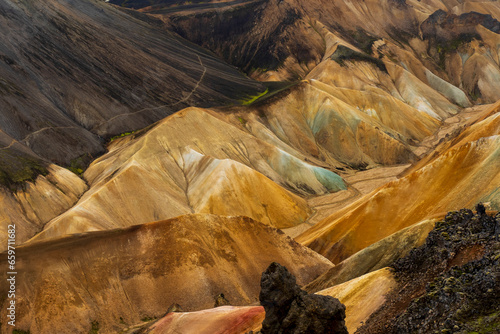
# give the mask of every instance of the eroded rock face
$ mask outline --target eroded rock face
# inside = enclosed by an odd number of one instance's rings
[[[386,296],[387,301],[377,313],[367,320],[357,333],[392,333],[396,334],[415,333],[498,333],[500,302],[498,297],[500,293],[500,244],[498,234],[500,227],[500,215],[491,216],[486,213],[483,204],[476,205],[477,214],[468,209],[449,212],[443,220],[436,223],[436,227],[428,236],[425,244],[410,251],[409,255],[396,261],[392,266],[399,286]]]
[[[295,277],[284,267],[277,263],[273,262],[262,275],[261,282],[261,292],[259,297],[261,304],[265,309],[266,313],[266,317],[263,323],[261,332],[262,334],[291,333],[348,333],[345,324],[345,306],[338,301],[338,299],[328,296],[308,294],[299,287],[296,283]]]

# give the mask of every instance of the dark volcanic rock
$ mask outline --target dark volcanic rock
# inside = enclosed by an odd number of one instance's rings
[[[465,13],[459,16],[442,10],[438,10],[422,23],[421,27],[424,39],[430,38],[445,39],[455,38],[461,35],[468,35],[476,33],[475,29],[479,24],[491,31],[496,33],[500,33],[500,22],[492,17],[491,15],[474,12]]]
[[[368,320],[364,326],[358,329],[358,333],[473,333],[500,333],[500,327],[500,213],[494,217],[487,214],[483,205],[479,204],[476,208],[476,214],[467,209],[449,212],[443,221],[437,223],[435,229],[429,234],[425,244],[412,250],[407,257],[397,260],[393,265],[400,288],[395,289],[387,298],[388,302]]]
[[[277,263],[272,263],[262,275],[261,282],[261,292],[259,297],[261,304],[265,309],[266,315],[261,332],[263,334],[270,333],[274,334],[279,333],[348,333],[344,323],[345,315],[345,306],[336,299],[332,297],[309,294],[299,288],[293,275],[289,273],[286,268]]]
[[[500,32],[500,22],[495,19],[490,15],[473,12],[465,13],[459,16],[439,10],[434,13],[426,20],[421,25],[421,29],[424,40],[431,40],[430,46],[437,47],[442,62],[446,53],[455,52],[461,46],[468,43],[473,40],[480,40],[482,39],[476,28],[480,25],[495,33]]]

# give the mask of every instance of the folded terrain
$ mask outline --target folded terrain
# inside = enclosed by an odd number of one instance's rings
[[[500,159],[498,159],[500,148],[500,135],[498,105],[494,105],[487,112],[489,116],[469,126],[453,141],[454,145],[447,150],[444,150],[430,162],[402,178],[386,185],[322,221],[299,236],[297,240],[324,255],[335,263],[340,262],[360,250],[403,228],[446,211],[467,207],[472,207],[478,202],[488,202],[492,209],[499,210]]]
[[[484,203],[489,210],[500,210],[500,63],[499,58],[500,6],[497,1],[421,0],[346,1],[304,0],[193,1],[173,0],[90,0],[8,1],[0,4],[0,92],[0,240],[5,250],[7,225],[16,224],[18,251],[17,329],[34,333],[133,333],[137,330],[159,333],[257,330],[265,314],[256,306],[261,272],[274,260],[286,266],[305,290],[335,297],[346,305],[348,331],[405,333],[406,328],[420,328],[414,314],[428,332],[446,321],[464,331],[498,324],[498,316],[490,288],[496,293],[497,250],[485,249],[495,243],[468,237],[495,220],[464,212],[437,223],[449,211]],[[465,290],[490,303],[479,318],[470,312],[482,309],[473,299],[459,295]],[[444,301],[452,306],[445,316],[428,313],[428,309],[441,308]],[[406,291],[400,281],[405,272],[415,280]],[[233,307],[216,308],[222,292]],[[165,314],[171,305],[181,304],[183,312]],[[480,261],[448,272],[451,266]],[[467,286],[469,278],[486,289]],[[295,242],[276,229],[298,237]],[[455,225],[468,228],[449,233]],[[2,321],[1,332],[12,330]],[[429,261],[415,255],[426,253]],[[448,247],[451,241],[463,248]],[[2,283],[0,295],[8,290]],[[0,256],[3,269],[6,256]]]
[[[361,250],[343,261],[320,276],[304,288],[307,291],[315,292],[339,285],[367,274],[389,266],[398,259],[406,256],[414,248],[422,245],[425,241],[429,233],[434,228],[435,220],[426,220],[403,229]]]
[[[5,145],[6,149],[0,149],[0,250],[4,251],[7,247],[7,231],[10,225],[16,225],[16,241],[20,243],[28,239],[41,230],[45,224],[55,217],[69,209],[88,188],[84,181],[70,171],[40,158],[27,147],[0,131],[0,145]]]
[[[213,307],[216,296],[223,293],[232,305],[248,305],[258,301],[260,274],[273,260],[282,263],[297,277],[297,283],[303,286],[333,266],[329,261],[307,248],[300,245],[277,230],[245,217],[228,218],[212,215],[186,215],[174,219],[122,229],[76,235],[48,242],[17,248],[17,289],[16,328],[35,333],[59,332],[64,333],[87,333],[96,323],[102,332],[115,332],[153,317],[161,317],[172,304],[177,303],[187,312]],[[2,283],[0,293],[6,295],[8,287]],[[6,257],[2,257],[2,268],[6,267]],[[5,303],[2,308],[3,317],[7,309]],[[2,331],[7,329],[7,324],[3,323]]]
[[[319,194],[345,189],[345,184],[337,174],[309,163],[301,153],[288,147],[289,153],[244,131],[236,119],[237,125],[232,125],[208,110],[189,108],[167,118],[149,130],[126,137],[110,145],[110,152],[93,162],[84,175],[90,187],[74,207],[52,220],[33,240],[52,238],[66,234],[128,226],[177,216],[182,214],[198,212],[225,215],[245,215],[278,228],[292,227],[305,221],[310,214],[310,210],[305,200],[288,190],[301,194]]]
[[[395,0],[373,1],[278,0],[222,1],[174,1],[166,0],[153,2],[112,0],[116,4],[132,7],[160,18],[176,33],[195,43],[211,50],[224,59],[257,78],[278,80],[298,78],[305,78],[319,64],[334,54],[337,42],[352,47],[356,52],[355,57],[359,59],[395,64],[414,75],[421,81],[460,105],[467,106],[471,101],[494,103],[499,97],[498,83],[500,71],[496,45],[498,41],[498,15],[500,11],[495,1],[433,1]]]
[[[235,69],[202,49],[163,29],[160,22],[144,15],[111,7],[102,1],[45,1],[31,0],[22,2],[5,1],[0,4],[0,28],[5,32],[0,38],[0,72],[1,130],[19,142],[28,146],[37,154],[59,164],[69,165],[72,160],[82,157],[86,162],[104,151],[103,138],[144,127],[188,105],[211,106],[238,102],[265,89],[262,85],[245,77]]]

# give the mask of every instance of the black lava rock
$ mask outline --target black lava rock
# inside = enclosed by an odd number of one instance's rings
[[[278,334],[282,333],[291,334],[312,334],[316,333],[321,334],[331,333],[348,334],[347,330],[345,326],[345,306],[339,302],[337,298],[312,294],[308,294],[297,285],[295,277],[284,267],[277,263],[272,263],[262,275],[261,282],[261,292],[259,297],[261,304],[265,309],[266,315],[261,332],[263,334]]]
[[[416,333],[500,333],[500,244],[498,240],[498,232],[500,224],[500,214],[494,217],[487,215],[483,205],[479,203],[476,207],[477,214],[465,209],[448,213],[444,221],[437,223],[435,228],[429,235],[424,245],[411,251],[408,256],[396,261],[393,266],[397,277],[404,280],[404,277],[410,277],[414,281],[424,278],[430,272],[436,272],[436,278],[428,283],[423,294],[412,301],[406,311],[394,319],[392,330],[385,332],[399,334]]]

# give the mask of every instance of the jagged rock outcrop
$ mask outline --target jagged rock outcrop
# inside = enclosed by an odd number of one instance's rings
[[[277,263],[273,263],[262,273],[261,284],[261,291],[259,297],[260,303],[265,309],[266,313],[266,317],[262,325],[261,334],[275,334],[286,333],[295,334],[332,333],[347,334],[347,330],[345,326],[345,306],[333,297],[308,294],[297,285],[295,277],[284,267]]]
[[[500,214],[492,216],[486,213],[483,206],[479,204],[476,215],[469,209],[449,212],[443,220],[437,223],[435,228],[428,236],[425,244],[412,250],[409,255],[396,261],[392,266],[399,285],[387,297],[387,302],[360,328],[359,333],[431,333],[437,331],[444,333],[468,333],[472,332],[495,333],[500,327],[500,303],[498,297],[500,293],[500,241],[498,236],[500,231]]]
[[[349,257],[326,272],[305,287],[303,288],[309,292],[315,292],[335,286],[369,273],[389,266],[396,260],[407,255],[413,248],[422,245],[425,241],[428,234],[433,229],[436,220],[431,219],[413,225],[403,229],[369,246]]]

